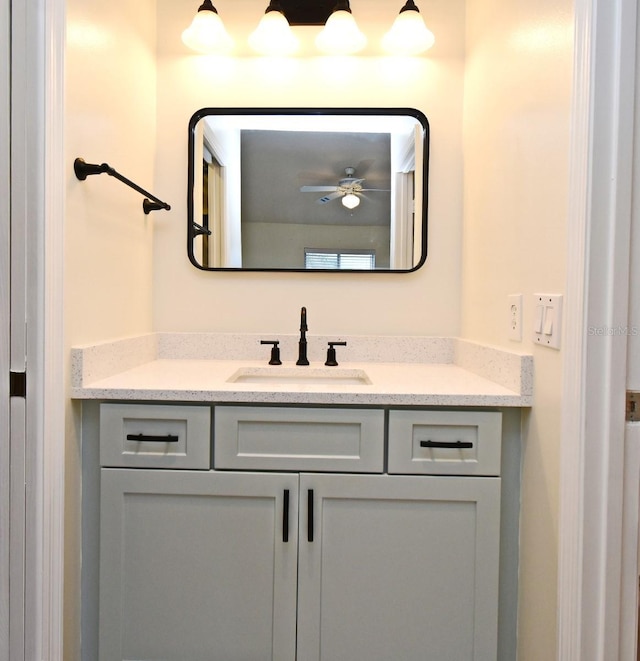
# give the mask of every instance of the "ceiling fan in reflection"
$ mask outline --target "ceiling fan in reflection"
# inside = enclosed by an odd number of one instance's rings
[[[343,205],[349,209],[353,209],[360,204],[360,195],[365,192],[389,192],[389,189],[364,188],[362,184],[366,180],[363,178],[355,178],[355,167],[346,167],[345,170],[346,177],[340,179],[336,185],[305,185],[300,188],[300,192],[327,193],[315,201],[319,204],[324,204],[340,198]]]

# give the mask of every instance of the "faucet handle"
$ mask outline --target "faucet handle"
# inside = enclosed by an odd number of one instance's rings
[[[326,366],[337,366],[336,353],[335,346],[347,346],[347,341],[337,341],[335,342],[328,342],[327,359],[325,363]]]
[[[269,365],[281,365],[282,363],[280,359],[279,341],[273,341],[261,340],[260,343],[262,345],[272,345],[271,354]]]

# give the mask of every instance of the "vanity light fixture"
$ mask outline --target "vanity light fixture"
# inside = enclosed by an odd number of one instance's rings
[[[256,29],[249,37],[249,44],[256,51],[264,55],[289,55],[295,52],[299,46],[299,41],[292,31],[279,0],[271,0],[263,16]]]
[[[349,0],[271,0],[257,27],[249,38],[249,46],[260,54],[282,56],[293,54],[298,49],[299,41],[290,26],[323,26],[315,41],[316,47],[323,53],[329,55],[350,55],[360,52],[367,44],[367,38],[360,30],[352,14]],[[431,47],[435,41],[434,35],[427,27],[414,0],[406,0],[391,28],[382,38],[382,46],[389,54],[406,56],[419,55]],[[182,41],[192,50],[205,54],[225,54],[232,50],[235,43],[226,30],[211,0],[203,0],[191,24],[182,34]]]
[[[434,35],[427,27],[414,0],[407,0],[406,4],[402,7],[391,28],[384,36],[382,42],[383,48],[388,52],[395,55],[418,55],[433,46],[435,39]]]
[[[182,41],[191,49],[204,54],[223,54],[231,50],[234,44],[233,40],[227,32],[211,0],[204,0],[190,25],[182,34]]]
[[[357,207],[360,203],[360,198],[353,193],[348,193],[342,197],[341,201],[344,206],[349,209],[353,209]]]
[[[316,38],[316,45],[321,52],[332,55],[346,55],[353,54],[363,49],[367,42],[366,36],[360,31],[352,14],[348,0],[339,0],[325,24],[323,29]]]

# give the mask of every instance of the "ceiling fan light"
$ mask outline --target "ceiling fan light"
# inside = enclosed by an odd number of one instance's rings
[[[234,44],[233,40],[227,32],[222,21],[210,0],[205,0],[198,10],[191,24],[182,32],[182,40],[184,44],[194,51],[205,54],[222,54],[231,50]]]
[[[431,48],[435,42],[435,38],[433,34],[427,27],[418,9],[413,0],[408,0],[396,18],[391,28],[384,36],[382,42],[383,48],[388,52],[395,55],[417,55]]]
[[[249,44],[255,51],[264,55],[288,55],[293,53],[299,48],[299,41],[293,33],[285,15],[280,11],[278,3],[272,0],[256,29],[249,37]]]
[[[357,207],[360,203],[360,198],[356,195],[352,193],[348,193],[342,197],[342,203],[345,207],[349,209],[353,209]]]
[[[337,9],[328,18],[323,29],[318,35],[316,39],[316,45],[321,52],[332,55],[346,55],[355,53],[363,49],[366,45],[367,41],[366,37],[359,29],[349,9]]]

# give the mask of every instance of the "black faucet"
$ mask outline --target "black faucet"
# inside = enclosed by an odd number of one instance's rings
[[[299,348],[299,356],[296,365],[303,366],[308,366],[309,362],[307,358],[307,347],[306,332],[308,329],[306,315],[306,307],[302,307],[301,310],[300,333]]]

